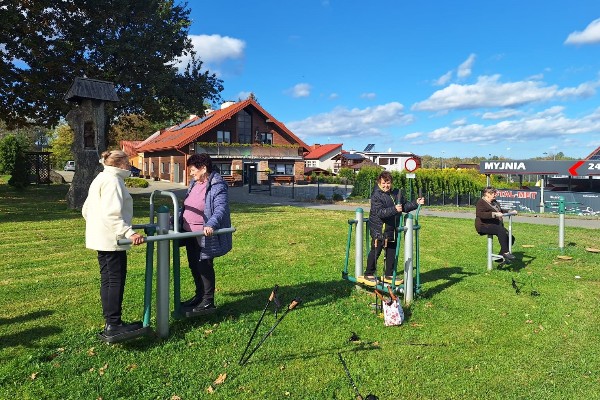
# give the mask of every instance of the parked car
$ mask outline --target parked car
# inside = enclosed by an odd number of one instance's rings
[[[75,171],[75,161],[71,160],[70,160],[68,161],[67,161],[64,167],[64,171]]]
[[[141,172],[141,170],[134,166],[131,166],[130,169],[132,178],[133,177],[139,177]]]

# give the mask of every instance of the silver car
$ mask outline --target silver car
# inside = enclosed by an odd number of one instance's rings
[[[64,171],[75,171],[75,161],[71,160],[69,161],[67,161],[64,167]]]

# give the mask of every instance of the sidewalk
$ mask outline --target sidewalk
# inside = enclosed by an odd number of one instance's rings
[[[284,185],[280,186],[273,186],[272,195],[267,192],[248,193],[248,186],[240,187],[229,187],[230,203],[244,203],[283,206],[290,206],[317,209],[343,211],[349,211],[349,218],[353,216],[358,208],[362,208],[366,215],[370,209],[369,204],[351,204],[340,202],[329,204],[306,200],[291,199],[291,186]],[[182,185],[166,182],[149,181],[149,188],[130,188],[130,193],[137,194],[150,193],[155,190],[173,191],[179,199],[183,197],[187,188]],[[526,223],[544,225],[558,225],[559,221],[556,215],[541,216],[537,214],[523,214],[513,217],[513,223]],[[435,216],[434,217],[474,219],[475,215],[471,212],[435,211],[423,207],[420,212],[421,217]],[[565,221],[565,227],[577,227],[589,229],[600,229],[600,219],[590,219],[570,218],[566,216]],[[301,186],[303,191],[314,190],[309,198],[315,199],[317,191],[316,185]],[[334,187],[339,187],[339,185],[321,185],[319,191],[324,194],[327,190],[332,191]],[[289,197],[274,194],[287,193],[285,190],[289,191]]]

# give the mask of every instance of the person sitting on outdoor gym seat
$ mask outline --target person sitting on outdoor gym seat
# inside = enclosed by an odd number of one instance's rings
[[[515,260],[515,256],[509,252],[508,231],[503,224],[503,213],[507,213],[509,210],[502,209],[496,199],[497,191],[494,187],[489,186],[484,188],[482,197],[476,204],[476,210],[475,227],[477,232],[481,235],[496,235],[501,246],[500,253],[507,261]],[[516,238],[512,235],[512,243],[514,244]],[[513,210],[512,213],[516,214],[517,212]]]
[[[385,281],[391,281],[393,274],[397,233],[402,212],[407,213],[416,209],[425,202],[423,197],[418,198],[415,202],[407,202],[400,191],[397,189],[392,190],[392,174],[388,171],[382,171],[377,180],[377,184],[371,196],[371,202],[369,218],[369,225],[371,240],[371,248],[367,260],[367,269],[366,267],[364,278],[368,280],[375,280],[376,267],[378,259],[383,249],[385,249]]]

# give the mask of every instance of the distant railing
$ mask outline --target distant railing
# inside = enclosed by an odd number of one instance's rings
[[[196,143],[196,153],[206,153],[215,158],[231,158],[229,157],[243,158],[288,159],[293,158],[298,159],[302,159],[299,149],[299,147],[281,147],[274,145],[245,145],[227,144],[223,145],[211,144],[204,144]]]

